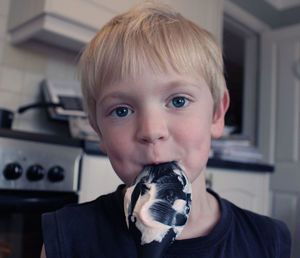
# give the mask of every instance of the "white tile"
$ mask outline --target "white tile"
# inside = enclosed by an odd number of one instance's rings
[[[65,79],[73,81],[76,80],[80,79],[79,78],[79,76],[77,68],[74,64],[67,64],[65,67]]]
[[[64,64],[60,61],[56,59],[51,58],[50,60],[49,58],[47,65],[46,76],[47,78],[58,79],[65,79],[65,68]]]
[[[30,109],[32,110],[28,110],[25,112],[20,114],[18,113],[15,114],[15,118],[14,123],[17,123],[13,127],[17,126],[19,128],[23,127],[22,123],[34,125],[35,128],[37,123],[40,118],[40,114],[39,116],[40,111],[38,110]],[[25,127],[28,128],[28,126]]]
[[[11,44],[9,40],[4,40],[3,52],[1,62],[2,65],[17,69],[24,70],[25,70],[26,64],[28,57],[27,51],[21,46],[16,46]]]
[[[14,93],[1,90],[0,91],[0,107],[9,109],[13,111],[16,111],[19,105],[19,98],[20,98],[19,94],[16,94]]]
[[[38,100],[32,96],[20,95],[20,99],[19,103],[20,107],[24,107],[29,105],[36,104],[38,102],[40,102],[40,100]],[[23,113],[22,113],[18,115],[25,119],[33,119],[35,118],[35,114],[38,110],[39,109],[32,108],[27,110]]]
[[[12,129],[17,130],[30,132],[34,132],[35,128],[34,129],[34,125],[31,120],[26,119],[22,119],[19,115],[18,117],[15,117],[15,118],[12,125]]]
[[[38,44],[28,44],[31,42],[27,42],[26,47],[24,46],[23,51],[24,49],[26,57],[24,69],[27,72],[42,74],[45,74],[47,65],[47,53],[43,52],[41,48],[41,44],[37,45]]]
[[[2,15],[0,15],[0,39],[4,39],[6,38],[7,24],[7,17]]]
[[[4,44],[3,40],[0,39],[0,64],[2,59],[3,53]]]
[[[33,97],[30,99],[38,100],[41,95],[41,91],[40,82],[43,80],[44,76],[45,75],[34,73],[26,72],[24,76],[24,80],[23,85],[22,92],[21,92],[23,96],[29,96]]]
[[[13,129],[32,132],[38,133],[55,134],[62,130],[62,123],[49,119],[48,114],[46,109],[42,108],[33,108],[29,109],[23,113],[16,113],[15,118],[13,124]],[[19,102],[19,106],[23,106],[40,101],[40,99],[36,99],[32,96],[21,95],[23,96],[19,96],[20,100]]]
[[[3,15],[8,16],[9,12],[9,10],[10,0],[0,0],[0,15]]]
[[[22,88],[23,86],[24,76],[24,72],[18,69],[7,67],[5,66],[1,68],[0,87],[0,89],[7,91],[9,91],[15,93],[21,93]]]
[[[24,117],[20,116],[22,115],[17,116],[13,123],[13,129],[31,132],[38,133],[51,134],[62,135],[66,135],[66,131],[64,126],[61,123],[48,120],[46,113],[44,113],[34,119],[28,119]]]
[[[67,51],[58,50],[57,52],[52,52],[52,55],[48,57],[47,68],[46,74],[48,78],[58,79],[65,80],[72,80],[76,79],[77,61],[76,56],[74,53],[70,53]]]
[[[15,114],[15,116],[13,124],[13,129],[20,130],[24,131],[37,132],[40,130],[39,120],[41,120],[40,116],[37,114],[41,112],[40,111],[32,109],[33,110],[28,110],[25,112],[20,114],[18,113]]]

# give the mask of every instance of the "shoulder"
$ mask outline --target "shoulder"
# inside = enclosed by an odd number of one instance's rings
[[[123,253],[128,242],[126,223],[124,216],[122,196],[122,187],[119,187],[116,192],[101,196],[93,201],[75,205],[69,205],[57,211],[44,214],[42,218],[43,236],[47,257],[109,257],[110,252],[118,247],[122,247]],[[123,256],[114,256],[118,258]],[[115,252],[121,252],[120,250]]]
[[[232,211],[233,219],[235,219],[237,222],[245,224],[255,228],[265,234],[280,234],[278,235],[285,234],[283,235],[289,234],[289,231],[286,225],[281,221],[280,220],[263,215],[244,209],[241,208],[228,201],[224,200],[222,201],[225,201]]]
[[[56,217],[56,220],[65,220],[70,221],[74,220],[83,221],[88,218],[91,221],[93,217],[99,219],[99,218],[108,216],[109,217],[117,210],[119,210],[123,207],[120,207],[122,195],[121,197],[121,185],[115,192],[103,195],[92,201],[87,202],[79,204],[71,204],[64,207],[56,211],[44,214],[43,213],[43,218],[51,217]]]
[[[259,242],[263,244],[274,251],[278,256],[275,257],[289,257],[290,248],[291,244],[291,239],[290,232],[285,223],[277,219],[269,217],[264,215],[258,214],[248,210],[238,207],[230,202],[226,200],[222,199],[222,201],[232,212],[232,223],[234,227],[238,227],[237,231],[242,232],[244,236],[255,239],[255,241]]]

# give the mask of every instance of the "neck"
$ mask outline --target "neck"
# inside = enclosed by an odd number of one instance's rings
[[[194,238],[207,235],[213,228],[217,223],[220,217],[221,213],[220,209],[219,204],[215,197],[214,197],[206,191],[205,176],[204,170],[200,175],[192,184],[192,205],[191,212],[188,219],[187,223],[181,233],[177,238],[177,240],[187,239]]]

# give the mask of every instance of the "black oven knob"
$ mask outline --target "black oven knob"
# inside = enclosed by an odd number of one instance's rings
[[[17,178],[21,177],[23,170],[20,164],[16,163],[8,163],[4,169],[3,173],[6,179],[10,180],[19,179]]]
[[[55,166],[51,168],[50,169],[48,172],[48,179],[53,182],[58,182],[63,180],[64,178],[64,169],[62,167],[58,166]]]
[[[26,174],[28,179],[31,181],[36,181],[41,180],[44,176],[44,168],[41,166],[37,164],[30,166],[27,170],[27,174]]]

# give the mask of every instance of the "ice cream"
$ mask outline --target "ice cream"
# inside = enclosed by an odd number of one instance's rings
[[[126,217],[126,222],[130,232],[135,240],[139,256],[144,258],[149,257],[161,257],[167,247],[174,241],[176,237],[183,229],[190,212],[191,202],[191,185],[182,169],[174,162],[169,162],[156,165],[146,166],[140,173],[135,180],[132,186],[127,189],[124,199],[124,209]]]

